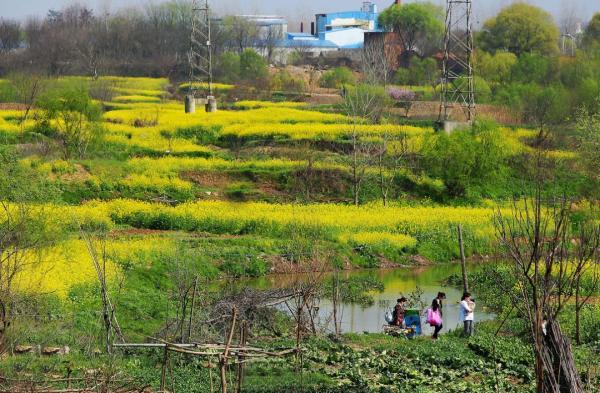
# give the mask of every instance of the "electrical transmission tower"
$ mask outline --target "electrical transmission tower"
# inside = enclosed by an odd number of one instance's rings
[[[194,113],[196,101],[200,87],[207,92],[206,98],[199,100],[204,103],[207,112],[212,112],[216,111],[216,101],[213,95],[211,29],[209,0],[192,0],[192,10],[190,44],[190,50],[188,54],[189,68],[189,92],[186,98],[185,108],[187,113]]]
[[[472,60],[473,50],[472,17],[472,0],[446,0],[446,11],[443,68],[442,90],[439,120],[444,121],[449,120],[455,107],[459,107],[463,110],[466,120],[470,123],[475,117],[475,102]]]

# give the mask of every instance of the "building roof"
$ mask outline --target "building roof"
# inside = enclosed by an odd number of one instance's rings
[[[236,15],[236,17],[245,19],[254,23],[258,25],[266,26],[273,25],[282,25],[287,24],[287,20],[283,17],[275,15]]]
[[[332,42],[328,40],[314,39],[300,39],[296,40],[292,39],[281,40],[278,46],[282,47],[291,48],[321,48],[334,49],[339,47]]]
[[[317,37],[316,36],[309,33],[293,32],[288,32],[288,38],[304,38],[302,39],[308,38],[312,38],[317,39]]]

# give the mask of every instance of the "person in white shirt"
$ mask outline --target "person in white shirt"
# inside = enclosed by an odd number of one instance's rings
[[[471,293],[465,292],[461,298],[460,307],[460,318],[463,322],[464,326],[464,334],[467,338],[473,335],[473,326],[474,316],[475,302],[471,298]]]

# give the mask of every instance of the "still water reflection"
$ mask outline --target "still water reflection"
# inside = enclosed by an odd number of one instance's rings
[[[340,273],[342,277],[359,276],[371,276],[379,278],[384,284],[384,292],[372,292],[374,303],[370,306],[364,307],[352,304],[344,304],[341,311],[342,319],[341,327],[344,332],[381,332],[384,324],[384,315],[386,311],[394,306],[396,299],[413,291],[418,287],[423,292],[422,299],[428,306],[439,291],[445,292],[447,296],[444,306],[444,327],[443,332],[454,329],[460,325],[459,316],[459,303],[462,293],[461,289],[443,284],[444,280],[453,273],[460,273],[460,264],[445,264],[425,267],[375,270],[347,271]],[[243,284],[258,289],[280,288],[292,285],[296,282],[307,279],[306,275],[300,274],[290,274],[286,275],[271,275],[255,279],[244,281]],[[320,303],[319,318],[326,323],[331,317],[332,311],[332,302],[328,299],[322,299]],[[475,322],[494,318],[493,314],[482,312],[482,304],[478,301],[475,316]],[[431,334],[433,330],[423,322],[424,334]],[[330,279],[332,274],[324,274],[323,279]],[[469,272],[478,268],[474,265],[470,265]],[[477,301],[477,293],[472,295]]]

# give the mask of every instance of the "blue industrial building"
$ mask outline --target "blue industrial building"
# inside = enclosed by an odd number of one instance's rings
[[[364,32],[370,32],[379,31],[377,6],[370,2],[363,2],[362,10],[356,11],[338,12],[316,15],[316,21],[311,24],[311,33],[296,33],[288,32],[286,39],[281,42],[278,46],[286,48],[292,48],[305,47],[314,50],[326,50],[355,49],[362,48],[364,43]]]

